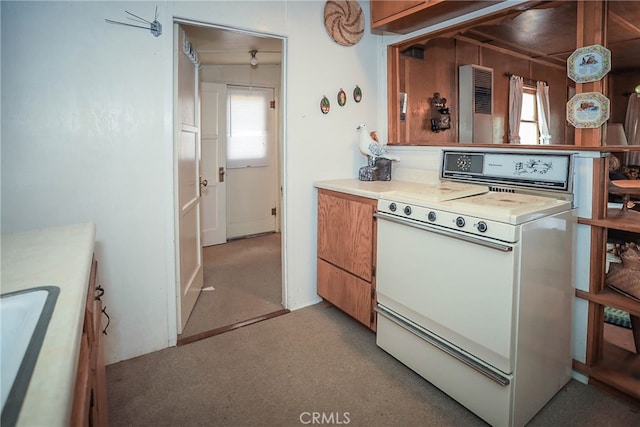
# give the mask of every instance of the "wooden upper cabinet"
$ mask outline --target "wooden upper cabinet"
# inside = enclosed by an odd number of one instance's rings
[[[477,10],[487,7],[501,1],[468,1],[446,0],[401,0],[397,1],[370,1],[371,19],[371,27],[374,32],[388,32],[404,34]]]
[[[405,1],[399,0],[401,1],[371,1],[371,15],[372,23],[378,23],[391,18],[395,18],[395,19],[405,12],[411,13],[410,9],[413,8],[419,9],[428,3],[437,3],[438,1],[429,2],[426,0],[409,0]]]

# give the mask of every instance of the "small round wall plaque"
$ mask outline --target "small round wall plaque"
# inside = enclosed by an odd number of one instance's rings
[[[340,106],[344,106],[346,103],[346,94],[344,90],[342,89],[341,88],[337,95],[337,101]]]
[[[357,84],[353,92],[353,97],[355,102],[358,103],[361,101],[362,97],[362,93],[361,88],[358,87]]]
[[[325,96],[324,95],[320,103],[320,107],[321,111],[323,114],[327,114],[329,112],[330,108],[330,103],[329,99]]]

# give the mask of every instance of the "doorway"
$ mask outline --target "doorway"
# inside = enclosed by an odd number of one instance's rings
[[[193,48],[199,55],[199,85],[224,85],[228,87],[242,87],[259,90],[269,87],[274,95],[271,102],[275,116],[273,133],[275,144],[272,152],[273,180],[246,180],[241,177],[255,175],[261,165],[247,165],[245,170],[237,166],[230,171],[225,158],[215,159],[218,164],[200,168],[218,171],[213,181],[223,180],[226,194],[222,199],[221,215],[216,215],[216,220],[223,218],[232,227],[217,244],[203,247],[204,285],[189,319],[178,337],[178,345],[217,334],[236,327],[288,312],[284,307],[284,284],[282,272],[283,248],[281,241],[281,185],[284,166],[282,162],[282,108],[279,101],[282,84],[283,45],[284,39],[268,35],[205,25],[201,23],[179,22]],[[274,202],[268,212],[273,215],[272,226],[238,232],[233,221],[238,219],[238,207],[248,202],[246,195],[257,191],[263,194],[274,193]],[[201,117],[202,138],[207,139],[205,121],[213,118]],[[210,224],[207,215],[203,210],[202,224]],[[227,109],[228,99],[225,91],[223,106]],[[227,130],[219,135],[227,142]],[[205,183],[212,181],[211,177],[203,177]],[[250,274],[261,272],[258,276]]]

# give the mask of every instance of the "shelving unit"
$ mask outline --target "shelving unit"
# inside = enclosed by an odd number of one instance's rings
[[[604,335],[604,307],[608,306],[628,312],[631,316],[640,316],[640,303],[611,289],[606,286],[606,249],[608,230],[615,230],[640,234],[640,212],[629,210],[625,212],[619,209],[607,209],[608,179],[605,173],[608,169],[608,158],[602,158],[594,180],[593,189],[593,218],[579,218],[577,223],[591,226],[591,259],[589,292],[576,290],[576,296],[589,302],[588,320],[587,355],[585,364],[574,363],[575,369],[589,376],[589,383],[621,398],[640,408],[640,354],[631,352],[606,341]]]

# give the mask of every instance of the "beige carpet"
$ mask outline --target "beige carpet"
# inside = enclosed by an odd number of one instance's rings
[[[271,234],[231,241],[225,244],[205,247],[203,251],[204,271],[204,285],[181,337],[187,337],[256,317],[282,309],[281,233]]]
[[[174,347],[108,366],[107,371],[110,426],[292,426],[309,425],[311,412],[333,417],[334,423],[352,426],[485,426],[483,421],[376,346],[374,334],[333,307],[323,302],[294,312],[180,347]],[[580,382],[572,381],[531,421],[530,426],[640,426],[640,412]]]

